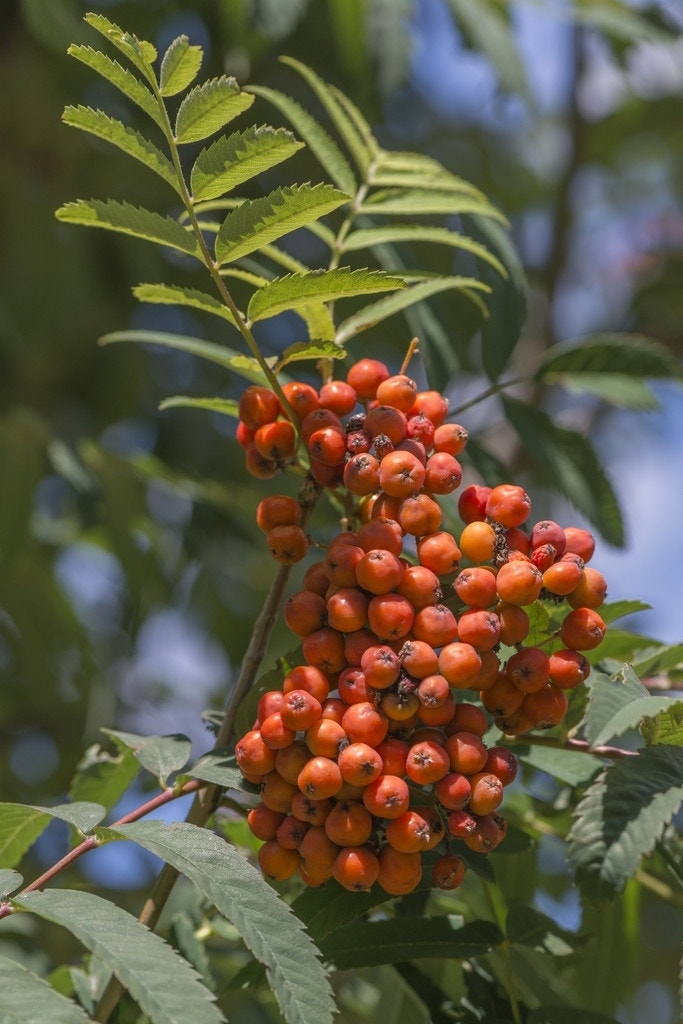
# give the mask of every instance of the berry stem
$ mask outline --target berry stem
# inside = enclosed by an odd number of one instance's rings
[[[419,341],[417,337],[413,337],[410,342],[405,356],[400,368],[399,373],[401,375],[405,375],[412,358],[419,350]]]
[[[471,399],[450,411],[449,418],[460,415],[463,412],[480,403],[486,399],[502,392],[509,388],[529,382],[530,378],[527,376],[520,376],[509,380],[496,383],[485,389]]]

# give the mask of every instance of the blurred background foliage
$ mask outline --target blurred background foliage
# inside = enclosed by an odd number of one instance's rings
[[[92,138],[67,130],[59,121],[64,104],[82,102],[112,110],[113,96],[64,53],[71,42],[97,44],[81,19],[86,10],[99,10],[162,49],[182,31],[205,49],[204,72],[267,84],[297,97],[303,86],[276,59],[284,53],[308,63],[361,106],[385,148],[427,152],[483,190],[509,217],[528,284],[526,311],[512,305],[505,312],[524,326],[511,368],[531,373],[542,351],[558,341],[597,332],[642,331],[681,357],[683,229],[683,12],[676,2],[504,0],[107,0],[8,0],[0,17],[3,92],[0,102],[0,554],[0,783],[5,799],[44,804],[63,797],[82,751],[102,741],[102,725],[142,733],[185,732],[200,753],[212,744],[200,712],[223,704],[273,570],[252,519],[265,485],[247,478],[229,420],[190,410],[157,411],[160,400],[170,393],[237,395],[242,385],[181,353],[95,344],[108,331],[145,326],[209,337],[212,327],[183,309],[160,313],[135,304],[130,287],[142,280],[185,280],[184,268],[130,239],[73,229],[54,220],[54,209],[76,196],[114,197],[157,208],[156,183]],[[612,583],[611,596],[646,599],[654,608],[637,623],[658,640],[680,641],[678,598],[683,541],[675,523],[683,496],[683,401],[674,382],[655,385],[659,409],[635,412],[550,390],[532,397],[559,422],[590,433],[621,501],[626,533],[622,552],[602,541],[595,561]],[[683,926],[680,908],[640,889],[602,919],[602,979],[634,952],[626,941],[638,934],[640,951],[620,1021],[677,1020],[671,986]],[[543,476],[506,430],[503,407],[494,399],[471,410],[466,421],[530,489],[537,513],[579,522],[574,510],[553,498]],[[486,386],[465,307],[441,299],[424,316],[451,327],[461,369],[450,388],[459,403]],[[116,888],[133,908],[152,868],[116,848],[95,855],[80,880]],[[533,855],[544,909],[581,919],[557,850],[550,839]],[[410,334],[398,316],[371,339],[397,365]],[[36,868],[67,840],[54,825],[35,850]],[[293,339],[281,320],[260,337],[265,349],[275,352]],[[292,160],[292,180],[320,180],[320,171],[303,155]],[[348,1020],[363,1019],[363,1000],[348,980]],[[276,112],[262,105],[262,120],[278,124]],[[603,1009],[611,1011],[616,996],[607,991]]]

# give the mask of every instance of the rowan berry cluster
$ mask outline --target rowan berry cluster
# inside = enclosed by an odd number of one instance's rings
[[[393,374],[378,360],[362,359],[350,368],[345,381],[328,382],[318,392],[303,382],[285,385],[285,396],[297,418],[300,441],[277,396],[266,388],[249,387],[240,405],[240,435],[250,470],[268,476],[304,446],[315,486],[345,495],[354,506],[355,528],[341,531],[305,572],[300,590],[288,597],[282,614],[289,629],[301,641],[302,663],[285,674],[281,689],[262,694],[253,726],[236,744],[237,761],[247,781],[260,785],[260,802],[247,815],[251,830],[263,843],[257,856],[264,874],[279,880],[297,873],[311,886],[333,877],[348,890],[366,890],[376,882],[391,896],[411,892],[423,877],[423,851],[436,850],[432,884],[451,890],[462,882],[466,862],[457,852],[459,842],[478,854],[492,851],[505,836],[506,824],[498,812],[505,787],[515,779],[518,763],[508,747],[483,741],[492,722],[509,737],[559,724],[568,708],[567,691],[585,682],[591,667],[583,652],[599,645],[607,627],[597,611],[607,594],[604,576],[587,565],[595,548],[590,532],[544,520],[527,527],[532,504],[523,488],[514,484],[466,486],[459,496],[456,509],[464,525],[458,538],[442,526],[443,502],[462,482],[458,456],[468,442],[465,428],[447,421],[448,402],[436,391],[421,391],[405,373]],[[297,499],[273,494],[260,502],[256,518],[277,561],[298,562],[309,548]],[[531,619],[527,608],[545,600],[565,614],[558,630],[530,644]]]

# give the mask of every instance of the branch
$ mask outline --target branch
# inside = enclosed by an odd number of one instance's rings
[[[607,745],[600,745],[593,747],[585,740],[569,738],[563,741],[550,737],[528,734],[513,738],[522,743],[550,747],[556,749],[563,749],[572,750],[610,759],[616,759],[633,756],[638,756],[638,751]]]

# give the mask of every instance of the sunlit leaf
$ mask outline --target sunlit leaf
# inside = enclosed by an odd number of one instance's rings
[[[201,47],[197,45],[190,45],[188,36],[182,35],[172,41],[163,56],[160,69],[160,91],[163,96],[173,96],[186,89],[196,77],[201,67],[203,56]]]
[[[0,1001],[2,1009],[2,1018],[5,1024],[51,1024],[86,1024],[90,1019],[82,1008],[53,989],[48,982],[42,979],[16,960],[0,956]]]
[[[159,331],[132,330],[115,332],[102,336],[99,340],[99,344],[104,345],[129,342],[143,344],[156,345],[185,352],[221,366],[238,374],[255,383],[264,384],[268,383],[267,378],[254,358],[242,355],[226,347],[200,339]]]
[[[201,253],[197,239],[189,230],[183,227],[174,219],[149,210],[113,200],[77,200],[63,205],[55,212],[58,220],[83,226],[98,227],[134,236],[154,243],[169,246],[201,260]]]
[[[213,1002],[214,996],[201,984],[195,971],[157,935],[149,930],[130,914],[109,901],[90,892],[61,889],[47,889],[28,893],[16,898],[15,906],[66,928],[96,956],[108,965],[153,1024],[197,1024],[223,1024],[224,1018]]]
[[[187,823],[178,823],[167,826],[156,820],[123,826],[117,831],[159,856],[191,880],[221,913],[236,926],[246,945],[257,959],[266,966],[269,982],[287,1021],[298,1024],[331,1024],[335,1008],[330,987],[316,948],[289,907],[268,884],[261,875],[236,849],[214,834]]]
[[[278,372],[291,362],[314,359],[342,359],[346,357],[347,352],[333,341],[321,342],[306,342],[296,343],[287,347],[282,353],[277,364]]]
[[[355,194],[357,186],[353,170],[339,147],[324,129],[303,107],[290,97],[276,90],[259,85],[248,84],[247,90],[264,99],[284,114],[319,162],[332,182],[341,190],[351,195]]]
[[[149,41],[141,40],[131,33],[125,32],[117,25],[101,14],[89,12],[85,16],[85,21],[118,49],[134,66],[138,68],[150,82],[157,83],[152,65],[157,58],[156,48]]]
[[[259,127],[251,126],[244,131],[220,137],[211,145],[200,152],[192,168],[190,178],[192,194],[195,201],[211,199],[222,195],[244,182],[284,161],[303,147],[304,143],[300,142],[289,132],[283,129],[275,129],[266,125]]]
[[[348,196],[329,185],[320,184],[313,186],[306,184],[298,186],[288,186],[277,189],[266,196],[253,200],[248,200],[228,213],[217,235],[215,244],[217,261],[222,265],[260,249],[266,243],[272,242],[293,230],[329,213],[348,201]]]
[[[134,74],[115,60],[101,52],[89,46],[79,45],[74,44],[68,48],[68,53],[99,74],[117,88],[151,118],[159,127],[163,127],[164,121],[158,104],[151,90]]]
[[[646,718],[641,724],[641,732],[648,746],[655,744],[672,744],[683,747],[683,701],[670,698],[668,706],[653,718]]]
[[[172,163],[155,145],[145,138],[136,130],[109,116],[100,110],[95,110],[86,106],[81,105],[77,107],[67,105],[61,117],[66,124],[80,129],[110,143],[148,167],[180,193],[180,188]]]
[[[577,807],[574,824],[568,837],[570,860],[575,870],[577,881],[585,894],[596,897],[609,897],[622,890],[627,879],[634,876],[644,855],[650,852],[680,806],[683,798],[683,749],[668,744],[643,748],[638,755],[624,758],[603,771],[590,787]]]
[[[143,283],[133,287],[133,294],[142,302],[187,306],[201,310],[223,318],[235,326],[236,322],[232,313],[220,300],[213,296],[196,289],[161,283]]]
[[[228,416],[232,418],[239,418],[239,403],[233,399],[215,398],[195,398],[188,396],[177,395],[168,397],[159,403],[160,412],[172,408],[190,408],[203,410]]]
[[[277,315],[285,310],[296,309],[311,302],[327,302],[346,297],[400,289],[406,287],[403,279],[383,272],[360,269],[338,268],[331,270],[313,270],[303,274],[292,274],[273,280],[252,295],[247,312],[249,319],[255,321]]]
[[[228,123],[251,106],[254,97],[240,90],[235,78],[223,76],[208,81],[194,88],[182,101],[177,113],[175,123],[175,137],[179,145],[203,140],[221,129]]]

